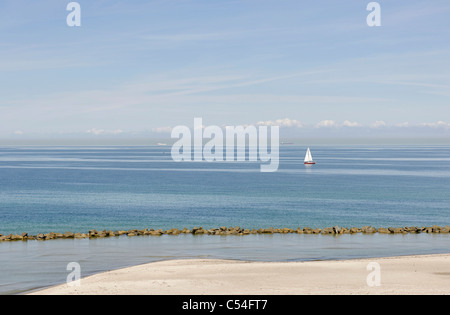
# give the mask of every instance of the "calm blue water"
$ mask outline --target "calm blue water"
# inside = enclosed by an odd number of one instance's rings
[[[86,232],[91,229],[108,230],[152,228],[241,226],[246,228],[277,227],[328,227],[336,225],[349,227],[371,225],[376,227],[450,225],[450,146],[325,146],[311,147],[317,165],[308,169],[302,164],[306,147],[281,146],[279,172],[261,174],[259,162],[177,163],[171,160],[170,147],[144,147],[0,147],[0,234],[27,232],[31,234],[53,232]],[[17,293],[65,281],[67,262],[80,261],[84,275],[115,268],[164,259],[191,258],[217,258],[251,260],[292,260],[333,259],[450,252],[450,235],[345,235],[337,237],[312,235],[254,235],[243,237],[218,237],[181,235],[177,236],[121,238],[98,240],[60,240],[44,242],[24,242],[0,243],[0,293]]]
[[[302,147],[284,146],[281,151],[279,172],[261,174],[259,163],[216,163],[198,162],[178,163],[171,161],[170,147],[24,147],[0,148],[0,234],[10,233],[83,232],[92,229],[166,228],[237,226],[255,228],[275,226],[295,228],[299,226],[324,227],[337,225],[344,226],[380,226],[441,225],[450,224],[450,147],[312,147],[312,153],[318,164],[311,168],[305,168],[302,161],[306,149]]]

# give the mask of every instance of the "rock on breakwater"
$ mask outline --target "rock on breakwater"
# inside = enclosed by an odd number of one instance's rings
[[[174,228],[166,230],[160,229],[143,229],[121,230],[116,231],[108,230],[99,231],[95,230],[91,230],[86,233],[75,233],[71,232],[59,233],[50,232],[45,234],[29,235],[28,233],[4,235],[0,234],[0,242],[21,241],[44,241],[58,239],[85,239],[114,237],[125,236],[131,237],[136,236],[150,236],[173,235],[187,234],[198,235],[218,235],[222,236],[231,235],[236,235],[241,236],[253,234],[313,234],[330,235],[353,234],[361,233],[368,234],[402,234],[415,233],[450,234],[450,226],[434,226],[428,227],[390,227],[386,228],[382,227],[378,228],[366,226],[360,228],[356,227],[349,228],[336,226],[321,229],[308,227],[294,229],[288,228],[271,228],[250,229],[239,227],[227,227],[223,226],[218,228],[205,229],[202,227],[195,227],[191,229],[185,228],[182,229]]]

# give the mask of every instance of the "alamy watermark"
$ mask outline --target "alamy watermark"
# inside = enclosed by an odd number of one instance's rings
[[[367,6],[367,11],[371,11],[367,17],[366,21],[368,26],[372,27],[377,26],[381,26],[381,7],[379,3],[377,2],[370,2]]]
[[[79,3],[77,2],[71,2],[67,5],[66,10],[71,12],[67,15],[66,21],[67,25],[71,27],[77,26],[81,26],[81,7]]]
[[[81,267],[79,263],[75,262],[71,262],[67,265],[66,270],[70,272],[66,278],[66,282],[69,287],[77,287],[81,285]]]
[[[375,262],[371,262],[366,266],[367,271],[371,271],[368,275],[366,279],[366,282],[369,287],[377,287],[381,286],[381,267],[379,263]]]
[[[261,172],[274,172],[278,170],[279,162],[279,126],[270,126],[270,133],[268,126],[260,126],[257,128],[254,126],[225,126],[225,134],[221,127],[217,126],[212,126],[204,127],[202,118],[195,118],[193,132],[186,126],[178,126],[172,129],[171,137],[180,139],[173,144],[171,152],[172,159],[177,162],[186,161],[194,161],[198,162],[205,161],[209,162],[216,161],[249,161],[254,162],[259,161],[262,163],[260,167]],[[204,144],[204,140],[208,140],[208,142]]]
[[[81,5],[77,2],[71,2],[67,4],[66,10],[71,12],[67,16],[66,21],[67,25],[71,27],[75,26],[80,27],[81,25]],[[366,19],[367,25],[371,27],[377,26],[381,26],[381,5],[377,2],[371,2],[366,6],[367,11],[371,11]]]

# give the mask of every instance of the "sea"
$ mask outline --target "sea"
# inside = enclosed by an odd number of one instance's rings
[[[330,145],[310,146],[317,165],[305,166],[303,162],[307,147],[295,145],[281,145],[279,171],[266,173],[260,171],[261,163],[248,161],[200,162],[176,162],[171,159],[171,146],[0,146],[0,234],[33,234],[53,232],[87,232],[92,229],[109,230],[191,228],[196,227],[211,228],[239,226],[245,228],[352,227],[372,226],[387,227],[450,225],[450,145]],[[320,235],[275,234],[270,235],[226,236],[165,235],[158,237],[144,236],[95,239],[12,242],[0,242],[0,294],[20,294],[65,282],[69,273],[67,266],[72,262],[80,263],[82,276],[119,268],[161,260],[198,258],[261,261],[297,261],[362,258],[404,255],[450,253],[450,234],[361,235]]]

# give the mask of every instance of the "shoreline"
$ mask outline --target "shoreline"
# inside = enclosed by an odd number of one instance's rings
[[[116,237],[124,235],[129,237],[136,236],[150,236],[173,235],[185,234],[202,235],[219,235],[223,236],[230,235],[237,235],[242,236],[254,234],[313,234],[330,235],[353,234],[363,233],[364,234],[373,234],[377,233],[382,234],[417,234],[421,233],[434,234],[450,234],[450,226],[440,226],[434,225],[430,227],[419,227],[415,226],[409,227],[391,227],[385,228],[383,227],[377,228],[370,226],[365,226],[360,228],[354,227],[350,228],[337,226],[320,229],[307,227],[294,229],[290,228],[272,228],[249,229],[238,227],[225,227],[206,229],[199,227],[195,227],[191,229],[183,228],[184,229],[173,228],[168,230],[158,229],[137,229],[116,231],[108,230],[99,231],[95,230],[91,230],[87,233],[71,233],[73,232],[57,233],[51,232],[46,234],[40,233],[36,235],[29,235],[28,233],[4,235],[0,234],[0,242],[19,241],[43,241],[57,239],[75,239]]]
[[[450,254],[442,254],[398,256],[375,258],[365,258],[341,260],[326,260],[287,262],[262,262],[215,259],[179,259],[159,261],[99,273],[82,278],[80,286],[58,285],[25,293],[29,295],[86,295],[96,294],[105,295],[127,294],[152,295],[263,295],[330,294],[334,295],[347,294],[363,295],[368,294],[441,294],[450,295]],[[368,269],[371,263],[378,263],[380,270],[380,286],[369,286],[367,281],[374,269]]]

